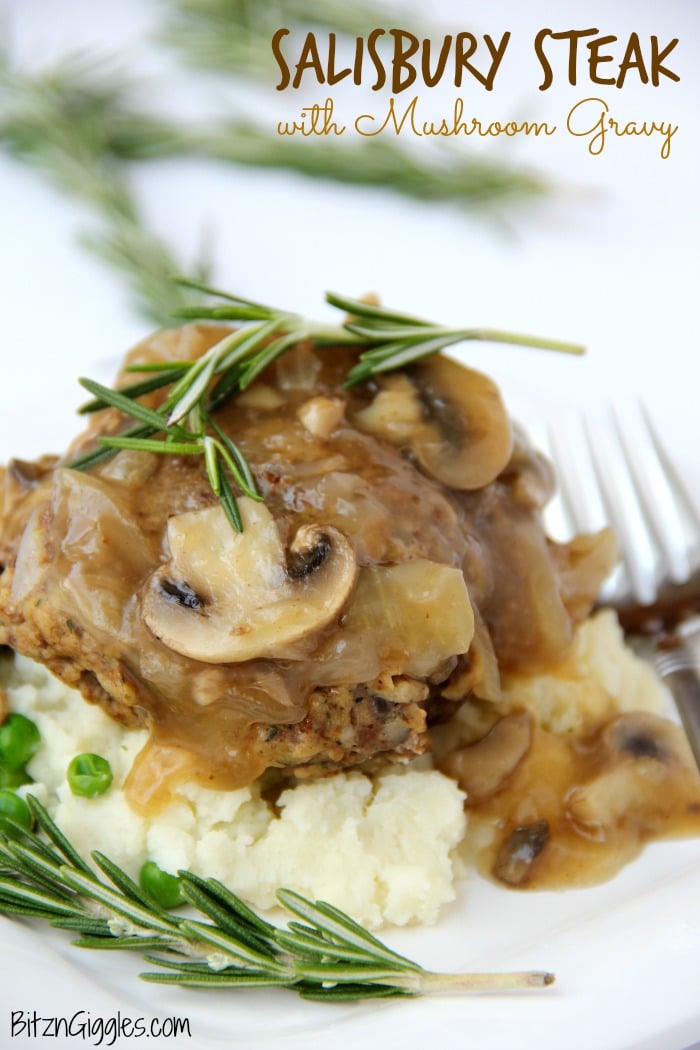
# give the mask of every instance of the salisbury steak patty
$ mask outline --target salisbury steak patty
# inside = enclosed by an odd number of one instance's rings
[[[471,695],[497,697],[499,665],[513,669],[548,664],[567,647],[574,626],[587,612],[613,556],[609,535],[581,538],[568,546],[555,546],[544,536],[539,513],[552,488],[547,464],[514,432],[491,381],[442,357],[349,390],[343,386],[352,351],[299,346],[268,369],[252,387],[216,412],[215,422],[236,443],[251,465],[263,502],[242,497],[243,533],[234,533],[211,489],[201,457],[125,451],[85,472],[68,465],[101,434],[121,432],[126,422],[115,409],[100,411],[64,458],[10,464],[4,473],[0,547],[0,641],[39,661],[121,721],[151,727],[151,742],[137,764],[131,789],[144,803],[185,773],[213,786],[243,785],[270,767],[304,776],[419,753],[428,746],[427,723]],[[196,357],[223,335],[220,327],[191,326],[158,334],[130,354],[131,363]]]

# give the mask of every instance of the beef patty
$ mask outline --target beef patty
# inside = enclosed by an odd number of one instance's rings
[[[553,491],[549,466],[510,423],[497,391],[483,376],[440,356],[388,377],[344,388],[352,351],[301,345],[271,366],[248,390],[218,409],[214,420],[248,458],[263,502],[241,499],[245,530],[237,535],[225,520],[200,457],[125,451],[85,472],[69,465],[102,434],[120,433],[126,421],[114,408],[100,411],[66,454],[29,463],[16,459],[3,471],[0,528],[0,642],[43,663],[120,722],[150,727],[150,742],[136,763],[128,790],[141,805],[156,804],[172,781],[186,775],[214,787],[239,787],[273,768],[298,777],[416,755],[429,747],[428,726],[468,698],[497,699],[500,669],[536,669],[556,661],[569,644],[575,625],[585,617],[614,558],[614,543],[607,532],[556,545],[544,535],[540,510]],[[224,333],[216,326],[189,326],[159,333],[130,353],[131,363],[198,357]],[[156,407],[160,393],[143,399]]]

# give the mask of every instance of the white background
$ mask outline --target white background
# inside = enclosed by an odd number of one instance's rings
[[[479,149],[530,165],[558,182],[556,197],[530,209],[510,209],[496,222],[441,203],[416,204],[386,191],[343,188],[292,176],[193,162],[154,163],[134,173],[134,186],[149,223],[186,257],[193,258],[204,229],[213,245],[215,282],[240,294],[321,317],[324,291],[377,292],[385,303],[440,321],[497,327],[584,342],[589,351],[583,360],[506,347],[470,347],[468,359],[500,380],[513,411],[536,430],[546,422],[564,432],[580,409],[602,421],[610,403],[631,404],[640,396],[650,405],[691,488],[700,490],[697,412],[700,212],[697,206],[700,128],[700,6],[690,0],[654,2],[514,0],[475,4],[436,0],[435,20],[444,30],[513,35],[491,94],[472,83],[461,90],[467,113],[487,122],[517,118],[548,120],[559,128],[552,138],[486,141]],[[49,1013],[88,1009],[93,1015],[144,1010],[191,1016],[196,1038],[182,1046],[301,1046],[377,1044],[414,1048],[435,1037],[486,1050],[623,1050],[677,1050],[700,1038],[697,998],[700,881],[698,843],[658,846],[611,884],[595,891],[523,898],[472,882],[435,930],[394,935],[395,944],[434,968],[547,966],[560,974],[556,988],[542,996],[332,1009],[304,1006],[291,996],[263,995],[245,999],[155,993],[134,980],[134,961],[74,956],[61,938],[46,940],[4,923],[3,959],[13,972],[0,983],[0,1005]],[[109,379],[123,350],[146,333],[119,279],[84,252],[78,237],[92,228],[89,211],[48,186],[39,174],[0,154],[0,285],[3,380],[0,386],[0,459],[60,450],[75,431],[74,409],[82,399],[77,374]],[[143,76],[145,102],[190,118],[207,109],[229,114],[246,99],[222,77],[187,77],[149,41],[161,7],[154,1],[101,4],[82,0],[6,0],[0,4],[1,30],[13,62],[36,69],[73,50],[114,57],[128,73]],[[582,63],[579,84],[567,85],[563,52],[551,50],[556,83],[544,93],[531,41],[546,25],[556,30],[596,27],[621,39],[610,49],[619,64],[629,34],[681,40],[667,62],[682,78],[653,89],[631,74],[622,90],[590,84]],[[611,138],[599,157],[565,130],[566,114],[575,102],[590,95],[604,99],[619,123],[653,121],[677,125],[669,159],[660,159],[660,137]],[[270,123],[326,96],[326,89],[308,86],[296,99],[273,91],[274,70],[259,109]],[[337,90],[345,115],[381,107],[367,89]],[[433,113],[449,113],[457,91],[446,84],[420,97]],[[440,148],[425,139],[409,143],[420,151]],[[448,148],[469,150],[474,142],[456,139]],[[1,1036],[2,1045],[38,1045]],[[398,27],[406,5],[393,4]]]

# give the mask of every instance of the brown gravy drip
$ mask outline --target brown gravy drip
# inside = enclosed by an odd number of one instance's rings
[[[531,728],[530,746],[516,767],[488,797],[479,797],[478,788],[467,802],[471,832],[490,840],[477,855],[477,865],[483,874],[516,889],[555,889],[596,884],[608,879],[640,853],[645,844],[654,839],[700,835],[700,776],[681,728],[665,719],[639,711],[617,716],[584,735],[559,736],[538,727]],[[466,747],[462,783],[468,792],[470,764]]]

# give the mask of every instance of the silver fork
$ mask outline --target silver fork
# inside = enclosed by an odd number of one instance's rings
[[[554,534],[591,531],[606,523],[614,527],[621,549],[621,564],[602,590],[598,603],[615,608],[627,636],[651,661],[671,692],[699,768],[700,764],[700,680],[698,670],[700,655],[700,509],[683,483],[661,440],[648,411],[641,405],[623,421],[619,412],[611,411],[609,422],[594,424],[589,417],[576,420],[564,431],[559,427],[548,432],[546,443],[558,477],[559,494],[548,512],[547,525]]]

